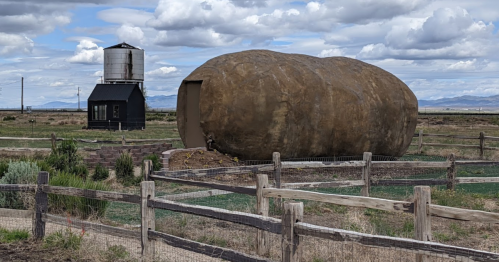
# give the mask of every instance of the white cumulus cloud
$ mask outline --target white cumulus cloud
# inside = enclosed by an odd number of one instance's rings
[[[178,70],[177,68],[172,66],[173,67],[161,67],[157,69],[146,72],[146,75],[160,77],[167,77],[173,75],[173,73],[178,72]]]
[[[102,64],[104,55],[103,52],[103,47],[100,47],[96,44],[88,40],[82,40],[77,46],[75,52],[73,56],[66,60],[71,63],[92,64]]]

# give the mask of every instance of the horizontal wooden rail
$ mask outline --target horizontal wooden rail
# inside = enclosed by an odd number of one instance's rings
[[[339,195],[327,194],[307,191],[297,190],[283,189],[263,188],[263,197],[274,197],[283,198],[300,199],[324,202],[347,206],[371,208],[380,210],[413,213],[414,207],[413,203],[401,201],[388,200],[375,198],[357,196]]]
[[[167,138],[165,139],[125,139],[125,142],[130,143],[156,142],[164,142],[181,141],[181,139],[179,138]],[[88,139],[76,138],[74,139],[78,142],[85,143],[90,143],[111,144],[122,144],[123,140],[102,140]],[[39,138],[17,137],[0,137],[0,140],[12,140],[35,141],[53,141],[52,138]],[[63,141],[66,139],[62,138],[56,138],[55,141]]]
[[[477,166],[475,165],[482,166],[492,166],[499,165],[499,162],[490,161],[476,160],[459,160],[454,162],[456,163],[455,164],[459,166]]]
[[[370,165],[374,168],[447,168],[450,166],[450,162],[445,161],[437,162],[415,161],[372,161]]]
[[[36,185],[26,184],[0,184],[0,191],[26,191],[33,192],[35,191],[37,187]]]
[[[314,182],[292,183],[283,183],[281,184],[281,188],[289,189],[306,188],[322,188],[341,187],[345,187],[364,186],[364,183],[365,184],[363,180],[344,180],[346,181],[342,181],[320,182]]]
[[[169,142],[178,141],[182,141],[181,138],[167,138],[165,139],[125,139],[126,143],[135,143],[152,142]]]
[[[455,179],[457,184],[461,184],[480,183],[499,183],[499,177],[460,177]]]
[[[215,183],[207,182],[194,181],[168,177],[156,175],[150,175],[149,178],[153,180],[170,182],[189,185],[193,186],[213,188],[214,189],[218,189],[226,191],[230,191],[236,193],[245,194],[255,196],[256,194],[256,189],[253,185],[253,188],[249,187],[243,187],[227,185]]]
[[[318,162],[310,161],[300,162],[296,162],[283,161],[281,164],[283,169],[285,168],[289,169],[294,168],[321,168],[348,167],[363,167],[366,165],[365,161],[348,161],[326,162]]]
[[[371,186],[401,186],[430,185],[445,185],[449,182],[448,181],[447,179],[394,179],[390,180],[372,180],[371,182]]]
[[[51,186],[43,185],[43,192],[61,195],[76,196],[94,199],[111,201],[128,203],[141,204],[141,197],[138,195],[129,194],[114,192],[84,189],[68,187]]]
[[[266,164],[262,165],[244,166],[227,167],[204,169],[195,169],[172,171],[157,171],[152,174],[159,176],[176,178],[185,177],[192,177],[213,176],[227,174],[236,174],[253,173],[257,173],[265,171],[273,171],[274,169],[273,164]]]
[[[426,133],[422,135],[424,136],[431,137],[444,137],[448,138],[463,139],[480,139],[479,137],[467,136],[460,135],[442,134],[426,134]]]
[[[194,192],[184,193],[169,195],[156,196],[156,198],[174,201],[182,200],[186,199],[203,198],[213,196],[222,195],[233,194],[234,192],[227,191],[216,189],[211,189],[213,190],[198,191]]]
[[[484,139],[489,140],[495,141],[499,141],[499,137],[485,136],[484,135]]]
[[[0,217],[20,218],[27,218],[31,219],[34,213],[34,211],[32,210],[26,210],[12,209],[0,208]]]
[[[335,241],[350,242],[354,242],[366,246],[387,248],[401,250],[418,254],[433,255],[440,257],[463,259],[467,261],[470,259],[473,261],[499,261],[499,254],[483,251],[431,242],[421,241],[401,238],[373,235],[338,229],[335,229],[299,222],[294,225],[294,232],[300,235],[306,235]]]
[[[129,238],[140,239],[141,237],[141,231],[134,231],[122,228],[116,227],[84,221],[78,220],[72,220],[70,218],[71,223],[68,223],[68,218],[66,217],[57,216],[50,214],[44,214],[42,218],[44,222],[48,222],[65,226],[70,226],[77,229],[91,230],[95,232],[109,235],[113,236]]]
[[[19,137],[0,137],[0,140],[16,140],[33,141],[52,141],[52,139],[50,138],[37,138]],[[62,138],[57,138],[56,141],[60,141],[65,140]]]
[[[495,213],[482,211],[474,210],[463,209],[450,207],[430,204],[429,209],[432,216],[434,216],[453,219],[465,221],[471,221],[485,223],[492,223],[499,224],[499,213]]]
[[[270,261],[267,259],[254,257],[237,251],[226,248],[219,247],[190,240],[178,237],[160,232],[156,231],[149,230],[148,233],[149,238],[162,241],[168,245],[201,254],[206,255],[213,258],[219,258],[227,261],[242,262],[259,262]]]
[[[281,221],[278,219],[252,214],[241,212],[225,210],[225,209],[216,208],[180,203],[167,200],[156,199],[152,200],[148,200],[148,206],[153,208],[162,209],[185,213],[197,215],[212,218],[236,223],[253,227],[273,233],[280,234],[281,232]]]
[[[480,146],[478,145],[472,145],[456,144],[452,144],[434,143],[422,143],[423,146],[427,146],[444,147],[456,147],[469,148],[473,148],[480,149]]]

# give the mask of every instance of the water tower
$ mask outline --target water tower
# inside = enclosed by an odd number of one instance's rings
[[[144,74],[144,50],[134,47],[124,42],[104,49],[104,83],[109,84],[139,84],[141,90],[143,91]]]

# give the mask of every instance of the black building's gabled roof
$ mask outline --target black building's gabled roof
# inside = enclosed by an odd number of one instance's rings
[[[139,89],[138,84],[97,84],[88,99],[88,101],[104,101],[108,100],[113,101],[124,101],[128,100],[134,89],[135,88]],[[142,92],[139,93],[142,94]]]
[[[103,49],[113,49],[118,48],[135,49],[140,49],[138,48],[133,46],[124,42],[113,46],[111,46]]]

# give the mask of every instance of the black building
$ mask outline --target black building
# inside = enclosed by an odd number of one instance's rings
[[[117,130],[121,123],[121,130],[145,129],[145,98],[140,89],[138,84],[97,84],[88,99],[88,129],[112,129]]]

